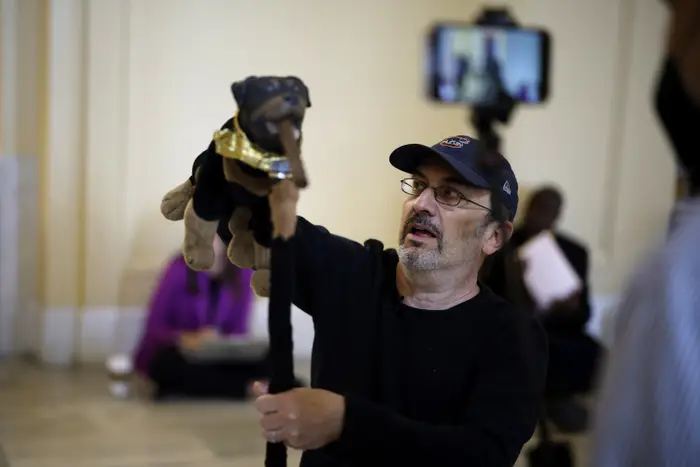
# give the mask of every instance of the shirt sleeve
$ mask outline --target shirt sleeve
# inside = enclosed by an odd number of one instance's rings
[[[607,361],[602,386],[599,392],[591,448],[590,465],[597,467],[670,466],[697,465],[700,454],[700,336],[700,292],[698,285],[700,278],[700,253],[696,245],[699,229],[682,244],[667,246],[664,251],[658,253],[636,274],[619,308],[614,340]]]
[[[349,278],[356,277],[361,270],[365,276],[370,253],[362,244],[331,233],[323,226],[313,224],[299,215],[297,219],[297,227],[293,239],[295,282],[292,303],[312,317],[323,306],[319,306],[319,298],[333,292],[337,292],[339,287],[344,287],[353,282]],[[254,234],[260,237],[269,237],[271,226],[260,223],[255,226]],[[230,235],[226,227],[219,228],[219,234],[224,241],[230,241]],[[270,213],[258,212],[254,214],[259,219],[266,218]],[[265,205],[257,204],[254,209],[266,209]]]
[[[533,434],[537,419],[537,409],[546,367],[546,339],[540,327],[533,322],[533,333],[512,323],[495,336],[484,353],[490,357],[482,359],[477,385],[473,389],[464,407],[454,409],[465,411],[464,424],[457,426],[439,426],[409,419],[373,402],[347,394],[344,427],[338,443],[344,454],[360,463],[364,461],[382,462],[386,465],[439,465],[445,467],[506,467],[514,464],[524,444]],[[519,344],[531,346],[527,349]]]
[[[369,263],[369,252],[362,244],[340,236],[332,234],[325,228],[311,223],[299,216],[297,228],[294,239],[295,245],[295,255],[296,285],[294,304],[304,311],[312,315],[316,310],[319,297],[338,292],[341,288],[349,286],[359,274],[367,275],[367,267]]]
[[[293,240],[293,257],[294,279],[293,304],[311,316],[320,310],[327,307],[320,306],[320,299],[341,290],[353,281],[347,278],[363,277],[356,274],[360,271],[366,276],[366,267],[369,262],[370,253],[362,244],[331,233],[322,226],[314,224],[298,215],[296,231]],[[252,216],[249,225],[257,243],[268,248],[272,246],[273,227],[270,218],[270,208],[267,199],[252,195],[240,186],[233,184],[231,196],[241,198],[241,204],[251,210]],[[226,220],[220,220],[217,230],[219,237],[227,244],[233,239]]]

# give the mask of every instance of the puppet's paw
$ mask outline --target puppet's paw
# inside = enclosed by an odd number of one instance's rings
[[[270,295],[270,269],[259,269],[254,271],[253,275],[251,277],[251,286],[253,290],[258,297],[268,298]]]
[[[213,243],[216,233],[218,225],[218,221],[207,221],[199,217],[194,210],[191,199],[187,204],[184,214],[185,232],[185,237],[183,245],[183,257],[190,268],[194,270],[209,270],[213,265],[215,260],[214,256]]]
[[[183,220],[186,207],[188,202],[192,197],[195,188],[189,179],[178,186],[174,189],[168,192],[163,198],[161,202],[161,212],[166,219],[174,221]]]
[[[249,208],[238,206],[233,212],[229,220],[228,226],[229,230],[233,236],[237,235],[240,232],[248,230],[249,223],[251,218],[252,214]]]
[[[248,208],[242,207],[237,207],[232,214],[229,220],[228,226],[232,236],[232,241],[228,244],[227,255],[230,262],[241,268],[252,268],[254,265],[254,256],[253,237],[252,233],[248,228],[251,216],[251,212]]]
[[[240,268],[251,268],[255,266],[255,255],[254,240],[251,230],[237,231],[229,245],[227,253],[230,261]]]

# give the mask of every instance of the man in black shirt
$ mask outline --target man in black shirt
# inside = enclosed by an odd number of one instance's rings
[[[405,194],[398,250],[386,249],[373,239],[362,244],[334,235],[298,216],[293,244],[295,255],[295,304],[313,317],[315,329],[312,363],[312,388],[301,388],[274,395],[265,394],[264,384],[257,384],[257,406],[265,439],[305,450],[301,466],[437,466],[504,467],[513,465],[536,424],[538,399],[544,384],[546,361],[545,333],[527,315],[477,281],[478,273],[485,258],[500,249],[510,236],[518,202],[517,182],[508,162],[499,155],[489,171],[480,162],[486,152],[480,142],[465,136],[456,136],[430,147],[414,144],[400,147],[390,155],[391,164],[410,175],[400,182]]]

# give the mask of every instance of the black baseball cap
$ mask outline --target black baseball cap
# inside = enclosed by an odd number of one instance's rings
[[[399,147],[392,152],[389,159],[391,164],[398,169],[413,175],[426,157],[437,157],[444,161],[468,183],[477,187],[489,190],[497,189],[497,195],[499,199],[509,213],[511,222],[515,217],[518,205],[518,183],[511,166],[505,158],[499,158],[503,161],[493,170],[486,170],[481,159],[487,150],[484,144],[464,134],[444,139],[431,147],[420,144],[410,144]]]

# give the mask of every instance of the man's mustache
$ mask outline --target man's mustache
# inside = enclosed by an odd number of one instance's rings
[[[431,217],[425,214],[416,214],[406,220],[404,227],[402,232],[401,241],[403,241],[410,231],[413,225],[419,225],[423,227],[428,228],[435,236],[438,241],[442,239],[442,233],[440,229],[432,222]]]

